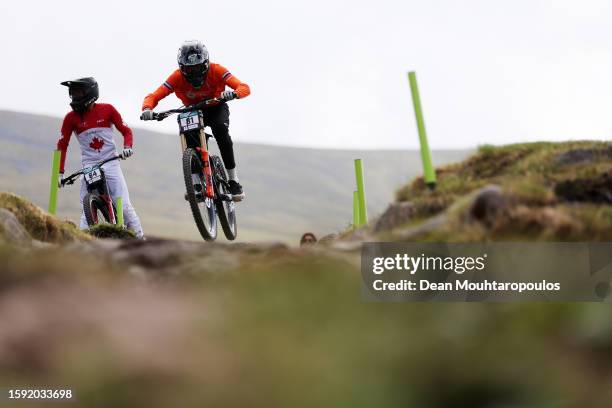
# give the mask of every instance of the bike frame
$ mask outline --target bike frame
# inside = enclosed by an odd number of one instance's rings
[[[207,198],[213,199],[217,198],[213,184],[213,173],[210,164],[206,133],[205,132],[205,126],[199,129],[199,134],[200,146],[195,148],[200,155],[202,161],[203,173],[206,185],[206,189],[205,194]],[[154,118],[159,121],[164,119],[171,114],[178,113],[198,112],[198,114],[203,124],[203,116],[202,109],[214,103],[226,102],[225,100],[217,98],[212,98],[188,107],[170,110],[163,112],[156,113]],[[187,136],[185,132],[181,132],[180,135],[182,151],[189,147],[187,141]],[[181,129],[180,115],[177,120],[179,124],[179,129]]]

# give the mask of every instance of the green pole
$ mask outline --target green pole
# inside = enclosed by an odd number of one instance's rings
[[[360,222],[359,215],[359,196],[358,191],[354,191],[353,194],[353,228],[357,228],[358,227]]]
[[[367,216],[366,201],[364,184],[362,163],[361,159],[355,159],[355,169],[357,188],[359,203],[359,227],[368,223]]]
[[[122,197],[118,197],[116,200],[116,207],[117,215],[116,213],[117,219],[117,225],[121,227],[123,227],[124,223],[123,210],[123,202]]]
[[[59,173],[61,154],[60,150],[55,150],[53,153],[52,165],[50,185],[50,192],[49,197],[48,212],[53,215],[57,214],[56,213],[57,207],[57,197],[58,189]]]
[[[415,72],[411,70],[408,74],[412,97],[419,136],[422,160],[424,171],[424,176],[425,182],[430,189],[434,189],[436,185],[436,174],[432,162],[431,154],[428,143],[423,116],[419,92]]]

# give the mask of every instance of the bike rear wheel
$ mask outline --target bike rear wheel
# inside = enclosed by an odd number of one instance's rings
[[[228,201],[217,198],[215,202],[217,210],[217,214],[225,236],[229,240],[235,240],[237,236],[237,222],[235,210],[235,203],[232,201]],[[225,168],[220,157],[216,156],[211,156],[210,160],[212,169],[214,170],[214,175],[217,179],[221,179],[217,184],[219,194],[229,195],[231,198],[231,194],[225,183],[227,179]]]
[[[106,202],[100,198],[97,194],[87,193],[83,200],[83,209],[88,226],[93,226],[99,224],[102,219],[108,223],[111,223],[111,218]]]
[[[213,199],[206,197],[206,186],[203,173],[202,161],[195,149],[188,148],[183,151],[183,170],[187,197],[195,223],[202,237],[207,241],[212,241],[216,239],[217,233],[217,223],[216,210]]]

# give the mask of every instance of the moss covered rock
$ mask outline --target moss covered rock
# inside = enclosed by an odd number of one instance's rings
[[[132,231],[125,228],[110,224],[104,223],[90,227],[87,232],[91,235],[97,238],[110,239],[136,239],[136,234]]]
[[[81,231],[72,223],[66,221],[62,221],[44,211],[39,207],[35,205],[23,198],[11,193],[5,192],[0,192],[0,207],[12,213],[27,232],[31,238],[39,241],[57,243],[70,242],[82,240],[88,240],[92,238]]]

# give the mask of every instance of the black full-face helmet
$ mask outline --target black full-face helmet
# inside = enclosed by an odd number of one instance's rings
[[[75,112],[82,114],[99,98],[99,90],[97,81],[92,76],[63,82],[60,84],[68,87],[71,102],[70,105]]]
[[[210,66],[208,49],[198,40],[190,40],[184,42],[179,49],[177,59],[180,70],[187,82],[197,88],[203,85],[205,78]]]

